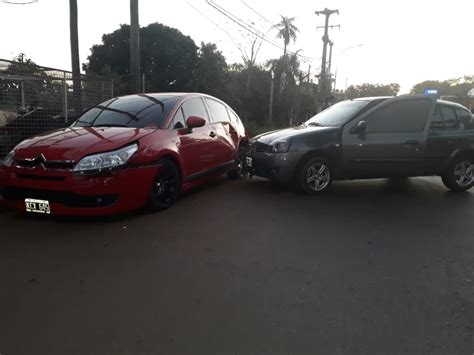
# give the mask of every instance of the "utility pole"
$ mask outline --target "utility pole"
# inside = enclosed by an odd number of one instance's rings
[[[309,64],[308,68],[307,81],[308,85],[307,86],[307,93],[309,93],[310,80],[311,70],[311,64]]]
[[[131,83],[131,87],[132,93],[139,93],[141,89],[140,80],[140,44],[139,23],[138,0],[130,0],[130,16],[131,20],[130,25],[130,65]]]
[[[71,53],[72,75],[73,83],[74,101],[74,105],[75,113],[78,114],[82,111],[81,103],[81,89],[82,91],[81,82],[80,64],[79,51],[78,28],[78,15],[77,0],[70,0],[69,3],[70,9],[70,37]]]
[[[331,10],[327,8],[321,11],[315,11],[316,15],[325,15],[325,23],[324,27],[319,26],[316,28],[324,28],[324,36],[322,37],[323,43],[323,53],[322,58],[321,71],[319,81],[321,99],[323,102],[323,107],[325,107],[328,93],[327,88],[327,46],[330,41],[328,35],[328,29],[335,27],[340,27],[340,25],[333,26],[329,26],[329,17],[333,14],[339,14],[339,9]]]
[[[270,89],[269,108],[269,112],[268,123],[270,127],[273,127],[273,108],[274,90],[274,78],[275,76],[273,70],[271,72],[271,82]]]
[[[333,41],[329,41],[330,50],[329,54],[329,58],[327,72],[329,76],[330,78],[331,76],[331,72],[332,56],[332,52],[334,43]]]

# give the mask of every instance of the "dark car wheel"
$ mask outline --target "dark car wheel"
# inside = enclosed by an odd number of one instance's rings
[[[326,191],[330,186],[332,182],[332,170],[328,162],[324,159],[315,157],[317,158],[309,158],[302,162],[297,168],[295,176],[296,187],[301,191],[307,194],[317,194]]]
[[[473,186],[474,182],[473,178],[474,176],[474,166],[472,157],[464,155],[454,159],[443,176],[442,175],[442,180],[446,187],[454,191],[467,191]]]
[[[175,163],[169,159],[163,159],[158,162],[161,165],[160,170],[153,181],[148,202],[148,209],[152,211],[161,211],[170,207],[175,203],[180,191],[180,173]]]

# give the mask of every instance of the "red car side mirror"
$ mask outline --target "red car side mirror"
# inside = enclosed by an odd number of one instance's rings
[[[186,121],[186,123],[189,129],[191,129],[201,127],[205,125],[206,123],[206,122],[203,118],[196,116],[190,116]]]

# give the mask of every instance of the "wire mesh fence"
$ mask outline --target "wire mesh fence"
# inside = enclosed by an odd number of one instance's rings
[[[78,92],[74,92],[73,87],[72,73],[66,71],[39,66],[31,62],[16,62],[0,59],[0,159],[6,155],[13,147],[21,141],[31,136],[66,126],[72,122],[82,110],[114,96],[113,81],[96,77],[82,76]]]

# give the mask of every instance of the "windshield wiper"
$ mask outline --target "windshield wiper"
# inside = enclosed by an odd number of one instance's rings
[[[315,126],[322,127],[322,124],[321,124],[317,122],[311,122],[306,125],[307,126]]]
[[[96,124],[98,125],[89,126],[92,127],[124,127],[129,128],[129,126],[122,124]]]
[[[129,112],[122,110],[104,106],[100,105],[98,105],[94,107],[96,108],[104,111],[108,111],[117,113],[125,115],[129,117],[131,121],[138,121],[139,119],[137,116]],[[96,119],[100,116],[98,115]]]

